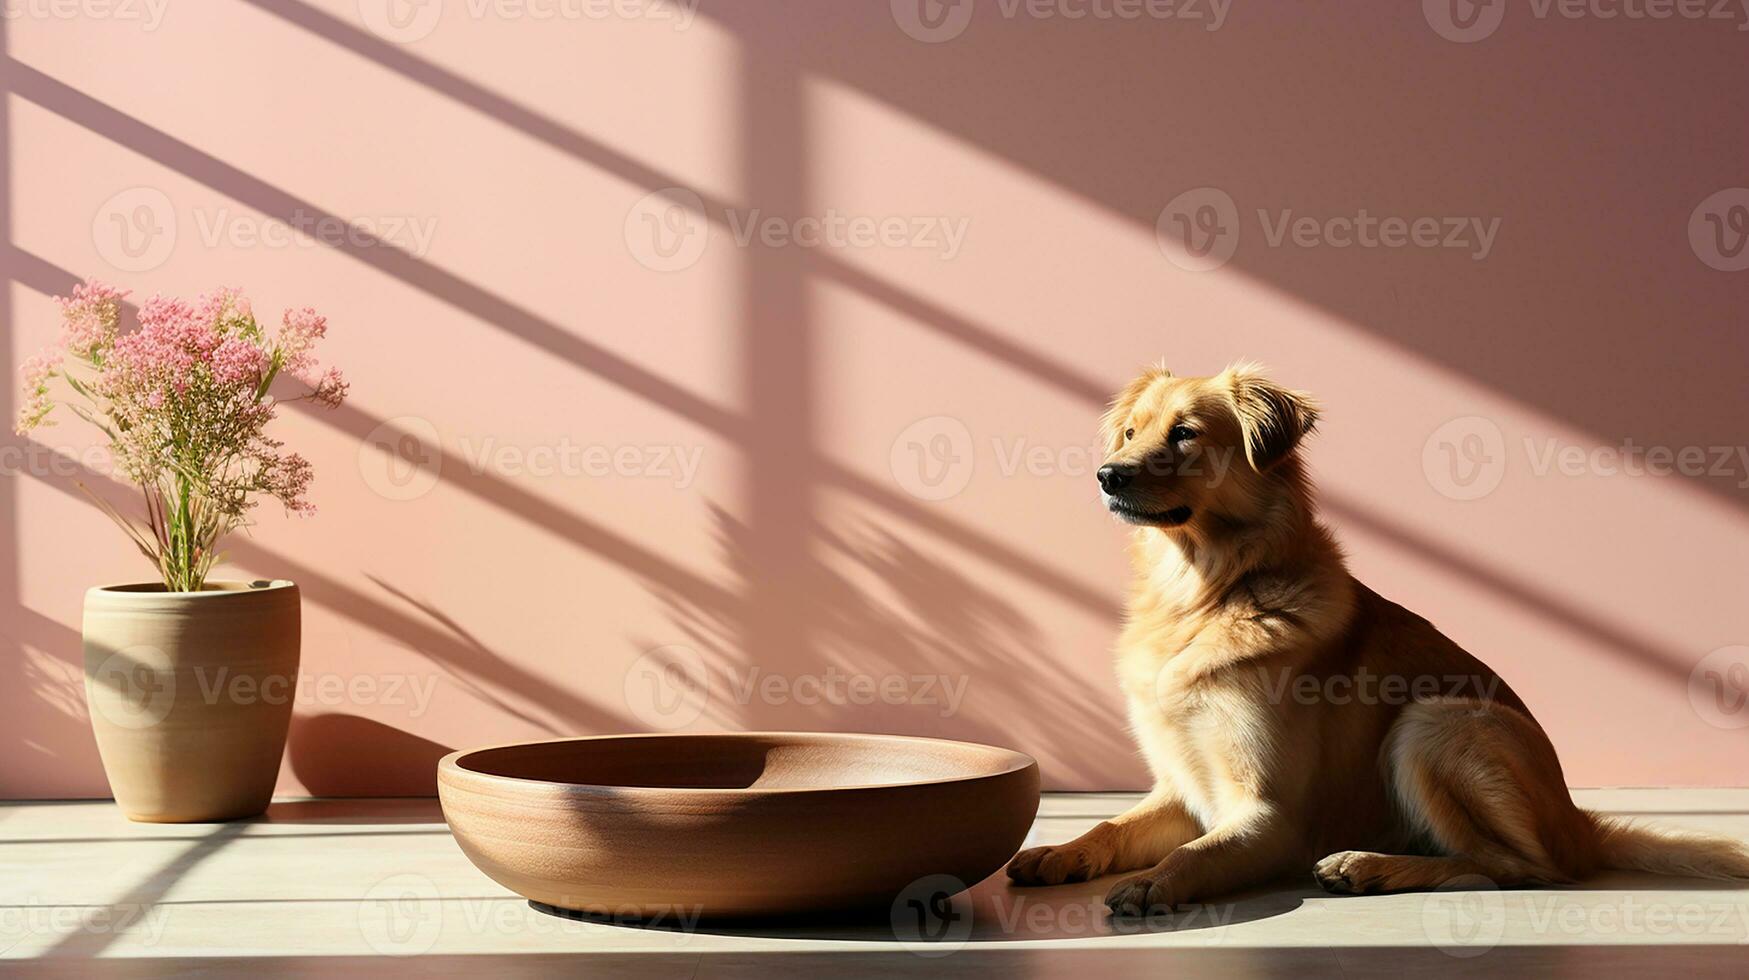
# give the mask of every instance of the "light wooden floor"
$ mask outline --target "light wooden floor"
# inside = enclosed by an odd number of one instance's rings
[[[1749,975],[1749,888],[1618,874],[1568,890],[1438,892],[1370,897],[1333,897],[1292,883],[1144,925],[1108,918],[1101,902],[1109,881],[1044,889],[1010,889],[999,876],[974,888],[944,941],[903,943],[890,922],[785,929],[653,928],[567,920],[541,913],[477,872],[449,839],[434,800],[329,800],[277,802],[264,819],[228,825],[129,824],[108,802],[0,803],[0,973],[33,976],[307,974],[313,976],[519,976],[531,974],[778,980],[790,976],[1072,976],[1083,979],[1216,973],[1401,977],[1407,971],[1479,976],[1554,971],[1589,976]],[[1577,790],[1583,805],[1749,838],[1749,790]],[[1123,808],[1131,797],[1114,793],[1047,796],[1030,843],[1060,842]]]

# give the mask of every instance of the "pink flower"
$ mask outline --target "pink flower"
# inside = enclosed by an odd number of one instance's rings
[[[236,287],[224,287],[212,293],[202,296],[197,304],[196,315],[201,322],[219,327],[221,332],[229,333],[234,329],[253,325],[252,307],[248,299]]]
[[[325,335],[326,319],[307,307],[300,310],[287,310],[283,317],[282,326],[277,339],[284,369],[300,378],[314,364],[310,353],[316,342]]]
[[[90,359],[94,352],[105,346],[115,335],[119,319],[120,302],[128,294],[95,280],[76,285],[70,297],[56,298],[63,315],[62,346],[76,357]]]
[[[301,455],[284,453],[282,443],[267,433],[279,403],[266,390],[270,373],[306,379],[316,371],[313,349],[326,333],[326,320],[309,308],[286,311],[277,337],[266,337],[248,301],[237,289],[221,289],[191,303],[155,295],[139,307],[139,328],[125,333],[117,328],[123,292],[89,281],[59,301],[64,322],[61,343],[81,373],[61,368],[58,354],[31,359],[24,370],[24,395],[16,424],[21,432],[45,423],[54,403],[50,382],[60,376],[108,431],[118,472],[142,486],[152,519],[145,528],[130,526],[130,534],[157,564],[168,588],[199,589],[221,536],[246,523],[256,496],[274,496],[293,514],[313,513],[307,497],[312,467]],[[312,380],[302,397],[330,407],[341,404],[349,386],[337,370],[327,369]],[[198,515],[169,502],[198,498]]]
[[[15,431],[22,435],[43,424],[53,407],[48,382],[55,374],[60,364],[60,356],[55,353],[31,356],[22,367],[25,402],[20,408],[15,421]]]
[[[239,336],[232,336],[221,342],[214,350],[211,357],[211,369],[215,381],[221,385],[230,386],[246,384],[253,386],[258,383],[271,362],[270,355],[251,341]]]
[[[181,300],[152,296],[139,310],[140,329],[116,337],[111,357],[106,359],[99,381],[112,394],[130,387],[148,388],[166,384],[179,393],[186,390],[196,366],[208,360],[222,338],[199,319],[194,309]]]

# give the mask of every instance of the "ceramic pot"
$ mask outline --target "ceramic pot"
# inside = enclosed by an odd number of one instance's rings
[[[167,592],[160,583],[95,587],[86,594],[83,619],[86,694],[95,738],[113,795],[126,817],[142,822],[208,822],[259,815],[269,804],[280,766],[296,692],[300,647],[300,601],[298,587],[287,580],[209,583],[201,592]]]
[[[445,818],[462,851],[489,877],[542,905],[597,916],[687,923],[696,917],[725,918],[870,913],[895,916],[896,928],[905,928],[914,901],[930,908],[999,869],[1022,843],[1036,813],[1040,781],[1037,763],[1019,752],[969,743],[900,736],[822,733],[741,733],[604,736],[518,744],[451,754],[439,763],[439,793]]]

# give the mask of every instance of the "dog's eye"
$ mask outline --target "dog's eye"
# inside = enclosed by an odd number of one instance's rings
[[[1175,443],[1192,440],[1196,435],[1195,431],[1184,425],[1175,425],[1168,431],[1168,440]]]
[[[1135,429],[1130,428],[1125,430],[1124,437],[1127,440],[1133,438]]]

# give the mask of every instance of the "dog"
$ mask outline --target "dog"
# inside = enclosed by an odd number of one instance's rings
[[[1749,847],[1728,839],[1657,830],[1590,813],[1573,804],[1553,745],[1523,702],[1499,676],[1426,621],[1355,580],[1331,531],[1319,521],[1300,449],[1320,417],[1312,396],[1276,384],[1255,364],[1240,363],[1213,377],[1177,378],[1162,367],[1149,370],[1119,391],[1100,424],[1108,454],[1097,473],[1102,501],[1117,519],[1135,527],[1130,549],[1135,576],[1115,659],[1134,735],[1152,772],[1155,787],[1138,805],[1067,844],[1026,849],[1012,858],[1006,873],[1017,885],[1054,885],[1128,871],[1104,900],[1114,914],[1143,916],[1309,870],[1326,891],[1358,894],[1434,888],[1462,876],[1480,876],[1499,886],[1571,883],[1607,868],[1713,878],[1749,878]]]

